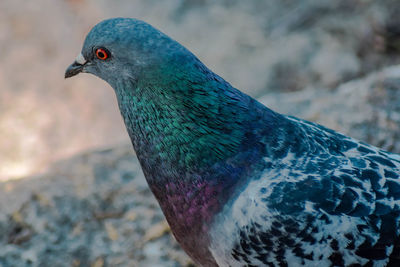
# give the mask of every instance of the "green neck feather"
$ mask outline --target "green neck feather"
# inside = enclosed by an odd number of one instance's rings
[[[190,81],[178,74],[172,75],[166,75],[170,79],[149,77],[153,84],[128,81],[123,81],[117,85],[117,97],[122,115],[138,156],[158,157],[161,162],[183,167],[192,166],[201,167],[228,157],[237,150],[243,138],[243,121],[241,109],[247,109],[249,97],[234,89],[219,77],[203,75],[203,77],[191,77]],[[160,80],[166,81],[161,83]]]

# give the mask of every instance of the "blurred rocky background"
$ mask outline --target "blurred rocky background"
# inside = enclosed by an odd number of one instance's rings
[[[171,236],[160,211],[146,184],[130,145],[111,88],[101,80],[89,75],[81,75],[77,78],[64,80],[63,76],[65,69],[80,51],[84,37],[93,25],[106,18],[118,16],[134,17],[145,20],[166,33],[190,49],[209,67],[238,88],[257,98],[275,110],[317,122],[351,136],[400,154],[400,65],[400,7],[398,0],[302,0],[254,0],[250,1],[222,0],[175,0],[167,1],[145,0],[38,0],[34,1],[0,0],[0,255],[0,266],[189,266],[190,262]]]

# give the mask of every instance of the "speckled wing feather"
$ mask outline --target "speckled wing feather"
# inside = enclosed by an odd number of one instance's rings
[[[221,266],[342,266],[400,266],[399,249],[400,188],[400,157],[344,136],[316,124],[288,117],[296,131],[302,132],[305,138],[294,146],[286,144],[292,137],[277,143],[275,149],[280,157],[266,157],[267,166],[260,178],[252,180],[242,189],[240,195],[217,218],[213,230],[213,254]],[[228,231],[231,238],[219,238],[221,232]]]

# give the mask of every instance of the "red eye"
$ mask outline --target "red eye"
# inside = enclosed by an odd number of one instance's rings
[[[107,50],[106,52],[106,50],[102,48],[98,48],[95,53],[96,53],[97,58],[102,60],[106,60],[109,57],[108,52]]]

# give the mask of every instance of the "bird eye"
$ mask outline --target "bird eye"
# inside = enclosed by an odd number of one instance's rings
[[[109,57],[109,54],[107,50],[103,48],[99,48],[97,49],[96,49],[95,53],[98,59],[105,60]]]

